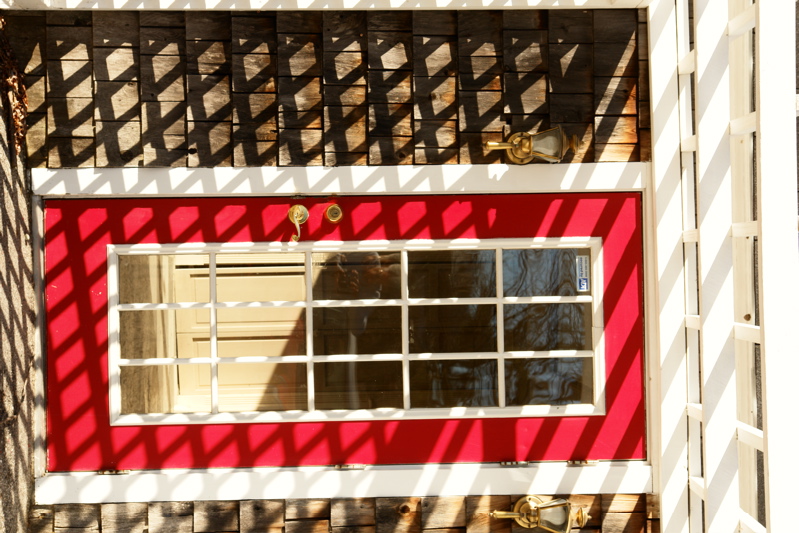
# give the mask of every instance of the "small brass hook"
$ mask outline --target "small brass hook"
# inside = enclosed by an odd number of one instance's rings
[[[301,235],[301,229],[300,225],[306,222],[309,217],[308,209],[304,206],[297,204],[292,206],[291,206],[288,212],[288,218],[295,226],[296,230],[296,234],[291,237],[291,242],[298,242]]]

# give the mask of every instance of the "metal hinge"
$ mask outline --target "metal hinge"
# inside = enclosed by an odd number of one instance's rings
[[[335,470],[364,470],[367,466],[363,464],[341,464],[339,465],[334,465]]]
[[[126,475],[130,474],[130,470],[100,470],[96,472],[100,475]]]
[[[499,462],[500,466],[505,467],[522,467],[529,466],[531,462],[527,461],[503,461]]]
[[[598,460],[569,460],[571,461],[567,461],[567,465],[570,466],[597,466],[599,462]]]

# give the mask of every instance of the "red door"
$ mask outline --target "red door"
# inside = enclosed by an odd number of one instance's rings
[[[327,221],[322,214],[333,198],[308,198],[297,201],[280,198],[49,200],[45,207],[45,238],[48,383],[48,442],[50,471],[358,464],[410,464],[439,462],[555,461],[645,458],[645,421],[643,371],[642,248],[640,195],[632,193],[604,194],[477,195],[416,197],[335,197],[345,216],[337,225]],[[602,413],[589,416],[506,416],[492,403],[494,416],[467,409],[464,415],[412,419],[312,420],[268,422],[192,423],[116,426],[109,421],[109,348],[108,245],[199,243],[264,243],[289,241],[295,229],[285,216],[291,204],[305,204],[311,215],[302,229],[302,242],[342,241],[347,242],[478,239],[489,243],[492,239],[601,238],[601,311],[605,322],[599,334],[603,347],[598,367],[604,375],[594,381],[604,406]],[[425,357],[409,362],[411,380]],[[513,343],[513,331],[506,327],[503,343]],[[515,371],[511,361],[499,374]]]

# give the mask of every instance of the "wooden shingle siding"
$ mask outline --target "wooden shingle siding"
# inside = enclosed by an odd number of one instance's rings
[[[7,33],[25,72],[29,96],[28,157],[32,167],[199,167],[487,164],[505,161],[502,151],[486,152],[484,142],[502,140],[515,131],[535,132],[558,125],[584,142],[577,154],[568,154],[564,162],[623,161],[648,160],[651,153],[646,21],[637,10],[472,10],[468,11],[126,12],[9,12]]]
[[[521,495],[499,495],[495,496],[458,496],[413,498],[371,498],[308,500],[274,500],[120,503],[96,505],[75,505],[35,506],[31,511],[30,524],[32,533],[81,532],[97,531],[101,533],[134,532],[167,533],[258,532],[281,533],[524,533],[531,531],[517,525],[514,521],[493,519],[488,514],[495,510],[509,510]],[[557,495],[588,509],[591,518],[582,530],[597,533],[659,533],[659,513],[656,497],[644,494],[604,494],[600,495]]]

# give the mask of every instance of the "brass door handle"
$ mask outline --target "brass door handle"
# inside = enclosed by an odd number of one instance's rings
[[[308,209],[304,206],[298,204],[291,206],[288,212],[288,218],[295,226],[296,230],[296,234],[291,236],[291,241],[295,242],[299,241],[301,234],[301,229],[300,225],[306,222],[309,217]]]

